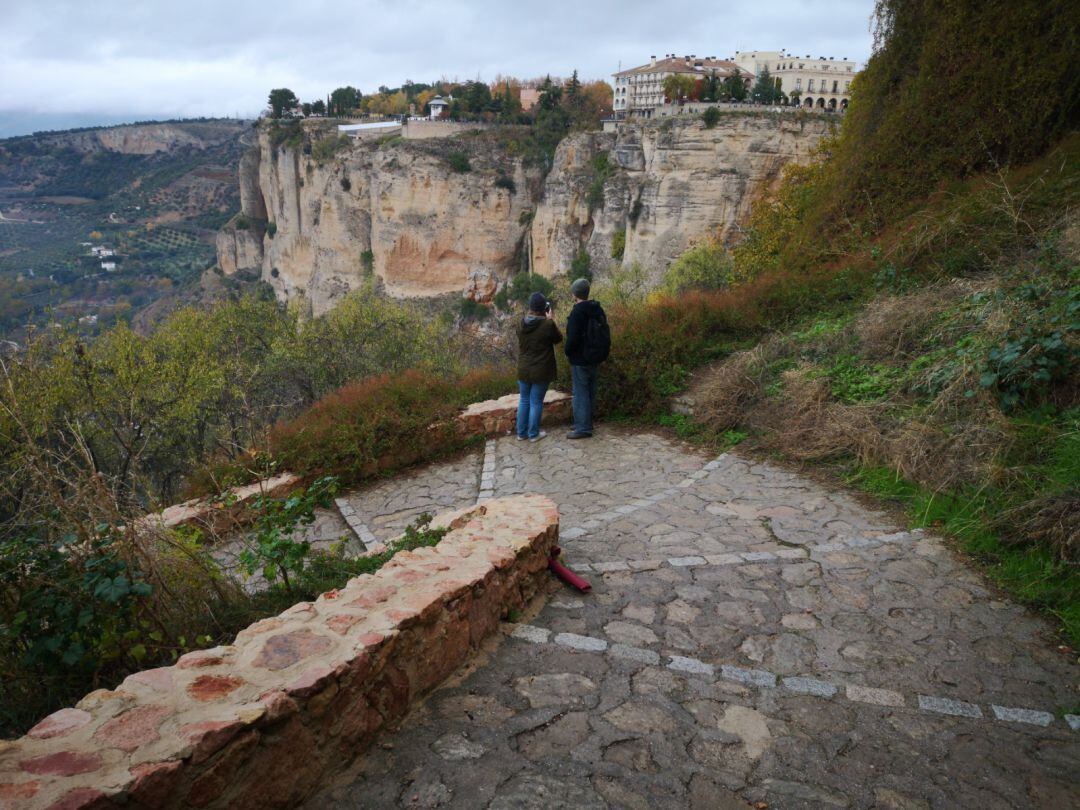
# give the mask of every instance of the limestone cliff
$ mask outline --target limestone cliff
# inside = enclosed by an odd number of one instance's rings
[[[281,299],[306,298],[314,315],[326,310],[350,290],[361,286],[369,273],[379,277],[387,293],[397,297],[428,296],[472,290],[477,298],[491,297],[499,280],[516,270],[532,204],[530,190],[539,187],[538,170],[527,171],[520,160],[496,150],[469,149],[469,143],[404,142],[382,146],[374,142],[351,142],[320,162],[301,146],[273,145],[267,132],[262,131],[257,153],[244,161],[240,173],[244,217],[252,223],[246,231],[233,229],[219,236],[219,260],[226,273],[257,264]],[[446,156],[458,149],[469,153],[470,171],[455,171]]]
[[[747,217],[753,200],[778,179],[785,164],[808,159],[831,123],[822,115],[727,113],[714,129],[706,129],[699,118],[622,124],[618,133],[578,133],[563,140],[546,178],[493,140],[459,136],[442,141],[350,142],[332,152],[317,147],[329,134],[306,129],[300,145],[273,144],[266,128],[260,131],[257,147],[240,165],[240,187],[246,228],[228,227],[218,238],[219,262],[226,273],[257,267],[281,299],[305,298],[313,314],[324,312],[373,273],[392,297],[419,297],[461,292],[486,301],[504,279],[524,265],[548,277],[567,272],[574,255],[584,247],[598,273],[613,265],[610,242],[617,230],[627,233],[624,259],[657,274],[693,241],[713,232],[724,237]],[[469,155],[471,170],[458,172],[447,158],[455,150]]]
[[[692,242],[709,234],[729,239],[733,229],[746,220],[754,200],[778,181],[783,167],[790,162],[806,162],[830,126],[830,119],[815,115],[752,113],[727,113],[713,129],[706,129],[699,118],[625,124],[615,133],[581,133],[565,139],[559,146],[534,219],[531,237],[533,270],[547,276],[566,272],[575,254],[583,247],[589,252],[594,270],[612,266],[611,243],[616,231],[625,231],[624,263],[637,263],[652,274],[659,273]],[[594,197],[590,210],[589,189],[602,186],[602,202]]]

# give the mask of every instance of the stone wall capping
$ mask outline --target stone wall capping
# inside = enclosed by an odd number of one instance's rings
[[[402,717],[414,701],[443,681],[497,628],[508,610],[522,608],[535,594],[546,575],[548,555],[558,539],[558,509],[551,500],[537,494],[492,500],[435,518],[434,524],[451,528],[438,546],[401,553],[379,571],[355,577],[342,588],[258,622],[239,632],[233,644],[187,653],[173,665],[132,674],[115,690],[98,690],[42,720],[27,735],[0,748],[0,804],[6,808],[40,808],[288,806],[299,803],[334,771],[346,767],[384,726]]]

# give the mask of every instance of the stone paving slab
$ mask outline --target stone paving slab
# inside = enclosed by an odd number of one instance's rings
[[[310,807],[595,807],[726,808],[767,801],[769,807],[1080,807],[1080,696],[1076,663],[1054,649],[1052,627],[996,594],[931,535],[905,531],[889,518],[791,472],[729,453],[712,460],[656,435],[604,429],[588,442],[565,442],[556,434],[536,444],[496,440],[474,458],[472,499],[480,493],[483,456],[489,461],[483,484],[494,496],[537,491],[559,503],[565,563],[589,578],[594,590],[583,596],[552,580],[551,598],[536,617],[507,629],[508,638],[481,667],[436,694],[360,762],[349,779],[326,787]],[[442,470],[438,497],[469,497]]]

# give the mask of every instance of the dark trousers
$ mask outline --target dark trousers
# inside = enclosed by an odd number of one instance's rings
[[[593,411],[596,395],[598,365],[579,366],[571,364],[573,428],[575,432],[589,435],[593,434]]]

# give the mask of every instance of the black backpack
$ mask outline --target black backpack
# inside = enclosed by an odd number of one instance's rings
[[[603,309],[597,305],[597,312],[590,316],[586,326],[585,339],[585,345],[582,353],[588,365],[603,363],[610,355],[611,341],[610,329]]]

